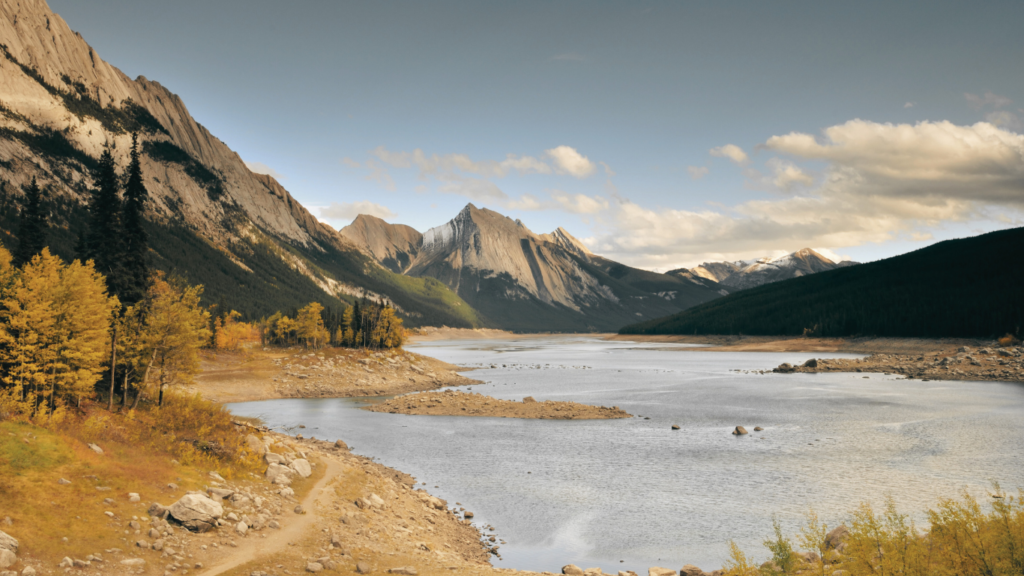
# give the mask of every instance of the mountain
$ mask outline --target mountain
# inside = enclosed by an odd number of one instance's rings
[[[637,319],[667,314],[721,296],[719,286],[701,279],[695,281],[631,268],[592,254],[583,244],[561,228],[549,234],[535,234],[522,223],[495,212],[469,204],[453,219],[418,236],[409,227],[390,224],[370,216],[361,216],[340,233],[384,265],[413,277],[434,278],[448,286],[475,309],[489,325],[524,331],[579,331],[612,330]]]
[[[388,298],[409,324],[481,325],[475,311],[439,281],[402,276],[386,269],[329,226],[321,224],[272,177],[251,172],[237,154],[192,118],[182,100],[162,85],[141,76],[133,80],[106,62],[42,0],[0,0],[0,208],[0,241],[11,247],[15,241],[17,207],[22,201],[22,188],[36,176],[48,199],[51,249],[66,259],[73,256],[75,241],[85,222],[84,207],[91,184],[91,172],[105,146],[110,147],[121,170],[127,165],[132,132],[139,132],[143,152],[142,169],[150,197],[147,210],[152,262],[159,268],[205,286],[204,300],[239,310],[249,318],[298,307],[316,299],[338,310],[362,295]]]
[[[1011,333],[1020,337],[1024,321],[1024,266],[1024,228],[1016,228],[965,239],[944,241],[917,251],[884,260],[826,271],[747,289],[664,318],[623,327],[622,334],[715,334],[844,336],[865,335],[901,337],[993,337]]]
[[[766,284],[858,264],[850,261],[834,262],[808,247],[796,252],[777,258],[762,258],[748,261],[704,263],[691,269],[681,269],[669,271],[668,275],[684,275],[688,273],[720,284],[730,291],[742,290]]]

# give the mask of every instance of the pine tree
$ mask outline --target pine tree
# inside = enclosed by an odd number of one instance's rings
[[[126,172],[126,181],[122,211],[123,245],[123,254],[122,265],[124,270],[123,291],[119,296],[124,305],[132,305],[144,298],[150,278],[150,272],[147,264],[148,236],[144,226],[144,214],[148,193],[143,181],[138,144],[138,133],[132,135],[131,160]]]
[[[33,256],[41,252],[46,244],[46,214],[43,206],[41,190],[34,176],[31,184],[25,192],[25,203],[21,211],[19,221],[19,243],[18,248],[14,255],[14,265],[19,267],[29,262]]]
[[[125,282],[122,261],[123,251],[121,239],[122,238],[121,201],[119,197],[119,180],[117,175],[115,161],[108,147],[102,154],[94,174],[94,187],[89,205],[90,216],[89,229],[86,238],[86,257],[93,260],[96,270],[105,275],[109,291],[120,298],[124,293]]]

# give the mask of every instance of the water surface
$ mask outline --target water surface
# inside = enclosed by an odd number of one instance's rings
[[[494,524],[503,540],[501,567],[556,571],[566,563],[643,573],[653,564],[674,568],[690,562],[708,570],[722,566],[730,538],[760,559],[767,555],[760,543],[770,532],[773,514],[794,532],[811,506],[831,525],[838,524],[862,500],[879,505],[887,494],[917,518],[940,497],[955,496],[964,485],[981,496],[992,479],[1015,489],[1024,475],[1024,386],[989,382],[924,382],[877,374],[746,374],[733,371],[769,369],[783,362],[803,362],[814,354],[682,351],[687,345],[608,342],[589,337],[568,336],[501,341],[457,341],[420,344],[409,349],[460,365],[481,367],[465,375],[487,382],[471,389],[505,399],[568,400],[622,408],[640,417],[626,420],[564,421],[396,415],[358,411],[359,399],[274,400],[230,405],[234,413],[261,417],[271,428],[286,430],[303,423],[306,435],[347,441],[355,451],[415,476],[435,494],[475,512],[478,525]],[[743,438],[729,434],[737,424],[752,432]]]

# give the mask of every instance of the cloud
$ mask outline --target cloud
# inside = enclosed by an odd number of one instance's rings
[[[348,167],[355,168],[360,168],[361,164],[357,161],[349,157],[344,157],[341,159],[341,163]]]
[[[590,215],[598,213],[608,209],[609,203],[605,198],[598,196],[588,196],[584,194],[570,194],[556,190],[552,191],[551,195],[554,200],[561,209],[569,213]]]
[[[392,167],[401,169],[418,168],[421,180],[458,171],[485,177],[503,178],[513,171],[522,175],[529,174],[549,174],[553,171],[550,165],[534,157],[508,154],[503,161],[486,160],[474,161],[468,155],[455,153],[442,155],[427,155],[420,149],[416,149],[411,152],[393,152],[380,145],[370,153],[380,161]]]
[[[386,189],[393,192],[396,188],[394,181],[385,167],[380,165],[379,163],[371,159],[366,161],[365,165],[371,172],[365,178],[366,180],[375,181],[381,184]]]
[[[456,174],[445,174],[438,177],[442,184],[438,188],[438,192],[463,196],[472,200],[483,201],[505,201],[509,196],[490,180],[468,177]]]
[[[738,146],[731,144],[726,144],[726,145],[714,148],[712,148],[709,152],[712,156],[728,158],[738,165],[743,165],[749,161],[748,155]]]
[[[641,206],[620,197],[595,218],[598,224],[591,248],[596,252],[636,266],[665,269],[714,260],[735,260],[811,246],[831,250],[900,238],[910,240],[930,238],[930,229],[950,223],[1005,219],[1008,225],[1020,225],[1024,212],[1024,136],[985,122],[964,126],[942,121],[894,125],[855,120],[825,129],[820,137],[799,133],[769,137],[763,148],[800,160],[826,163],[817,184],[793,162],[777,158],[767,162],[777,186],[807,186],[804,192],[783,198],[757,199],[709,210],[688,210]]]
[[[998,127],[1016,131],[1019,132],[1024,131],[1024,123],[1018,115],[1009,111],[999,110],[985,114],[986,121]],[[1024,110],[1017,111],[1024,114]]]
[[[277,172],[265,164],[258,162],[244,162],[247,168],[252,172],[258,174],[268,175],[279,181],[287,179],[285,176]]]
[[[1012,100],[1006,97],[997,95],[987,91],[985,94],[981,96],[969,93],[965,93],[965,97],[971,107],[980,110],[988,108],[998,109],[1006,106],[1012,104]]]
[[[595,164],[586,157],[582,155],[575,149],[569,146],[564,145],[544,151],[550,157],[554,163],[556,169],[559,173],[568,174],[577,178],[585,178],[591,175],[595,172],[596,168]]]
[[[809,186],[813,184],[813,178],[807,174],[800,168],[789,162],[776,158],[772,158],[767,163],[769,167],[773,170],[774,177],[771,181],[773,185],[783,190],[790,191],[796,184],[801,184],[805,186]]]
[[[383,219],[391,219],[398,216],[387,207],[368,201],[356,201],[358,202],[344,203],[333,202],[328,206],[319,209],[319,216],[321,219],[334,220],[354,220],[358,215],[363,214],[371,215]]]
[[[693,180],[698,180],[702,178],[709,173],[709,168],[707,167],[688,166],[687,171]]]
[[[905,103],[903,107],[906,109],[913,108],[915,105],[916,107],[916,102],[911,102],[909,101]]]
[[[610,177],[614,177],[617,173],[606,163],[602,161],[598,163],[603,167],[606,176]]]

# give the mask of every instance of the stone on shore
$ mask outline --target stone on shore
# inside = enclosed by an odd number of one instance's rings
[[[660,567],[651,567],[648,572],[648,576],[676,576],[676,572],[671,569]]]
[[[369,574],[372,570],[369,564],[365,562],[358,562],[356,565],[356,572],[360,574]]]
[[[680,430],[680,426],[678,425],[672,425],[671,428],[673,430]]]
[[[213,499],[225,499],[230,497],[234,494],[234,490],[219,488],[211,488],[207,490]]]
[[[705,572],[695,565],[687,564],[682,567],[679,572],[679,576],[704,576]]]
[[[773,369],[773,372],[778,373],[791,373],[795,371],[794,367],[788,363],[781,363],[777,368]]]
[[[573,564],[570,564],[562,567],[562,574],[571,575],[582,576],[584,572],[581,568]]]
[[[187,529],[194,532],[205,532],[215,526],[218,519],[222,517],[224,513],[222,505],[202,494],[192,493],[181,498],[169,508],[169,514]]]
[[[334,444],[335,448],[344,449],[344,450],[348,450],[348,448],[347,444],[343,441],[339,439],[337,440],[336,440]]]
[[[324,567],[321,563],[317,562],[309,562],[306,566],[306,571],[312,573],[318,573],[323,571]]]
[[[282,476],[287,477],[296,471],[290,467],[275,463],[274,463],[269,465],[265,475],[266,479],[273,484],[280,484]]]
[[[310,465],[308,461],[304,459],[296,459],[288,466],[297,473],[303,478],[307,478],[312,475],[312,470]]]
[[[251,453],[258,455],[263,455],[266,451],[266,447],[262,441],[256,436],[252,434],[248,434],[245,439],[247,447]]]
[[[734,435],[744,435],[748,434],[747,430],[742,426],[737,426],[732,433]]]
[[[808,360],[803,364],[803,367],[810,368],[817,368],[818,366],[818,361],[813,358]]]
[[[826,550],[835,550],[841,553],[845,547],[845,542],[849,535],[849,529],[844,525],[840,525],[831,531],[826,535],[825,544]]]

